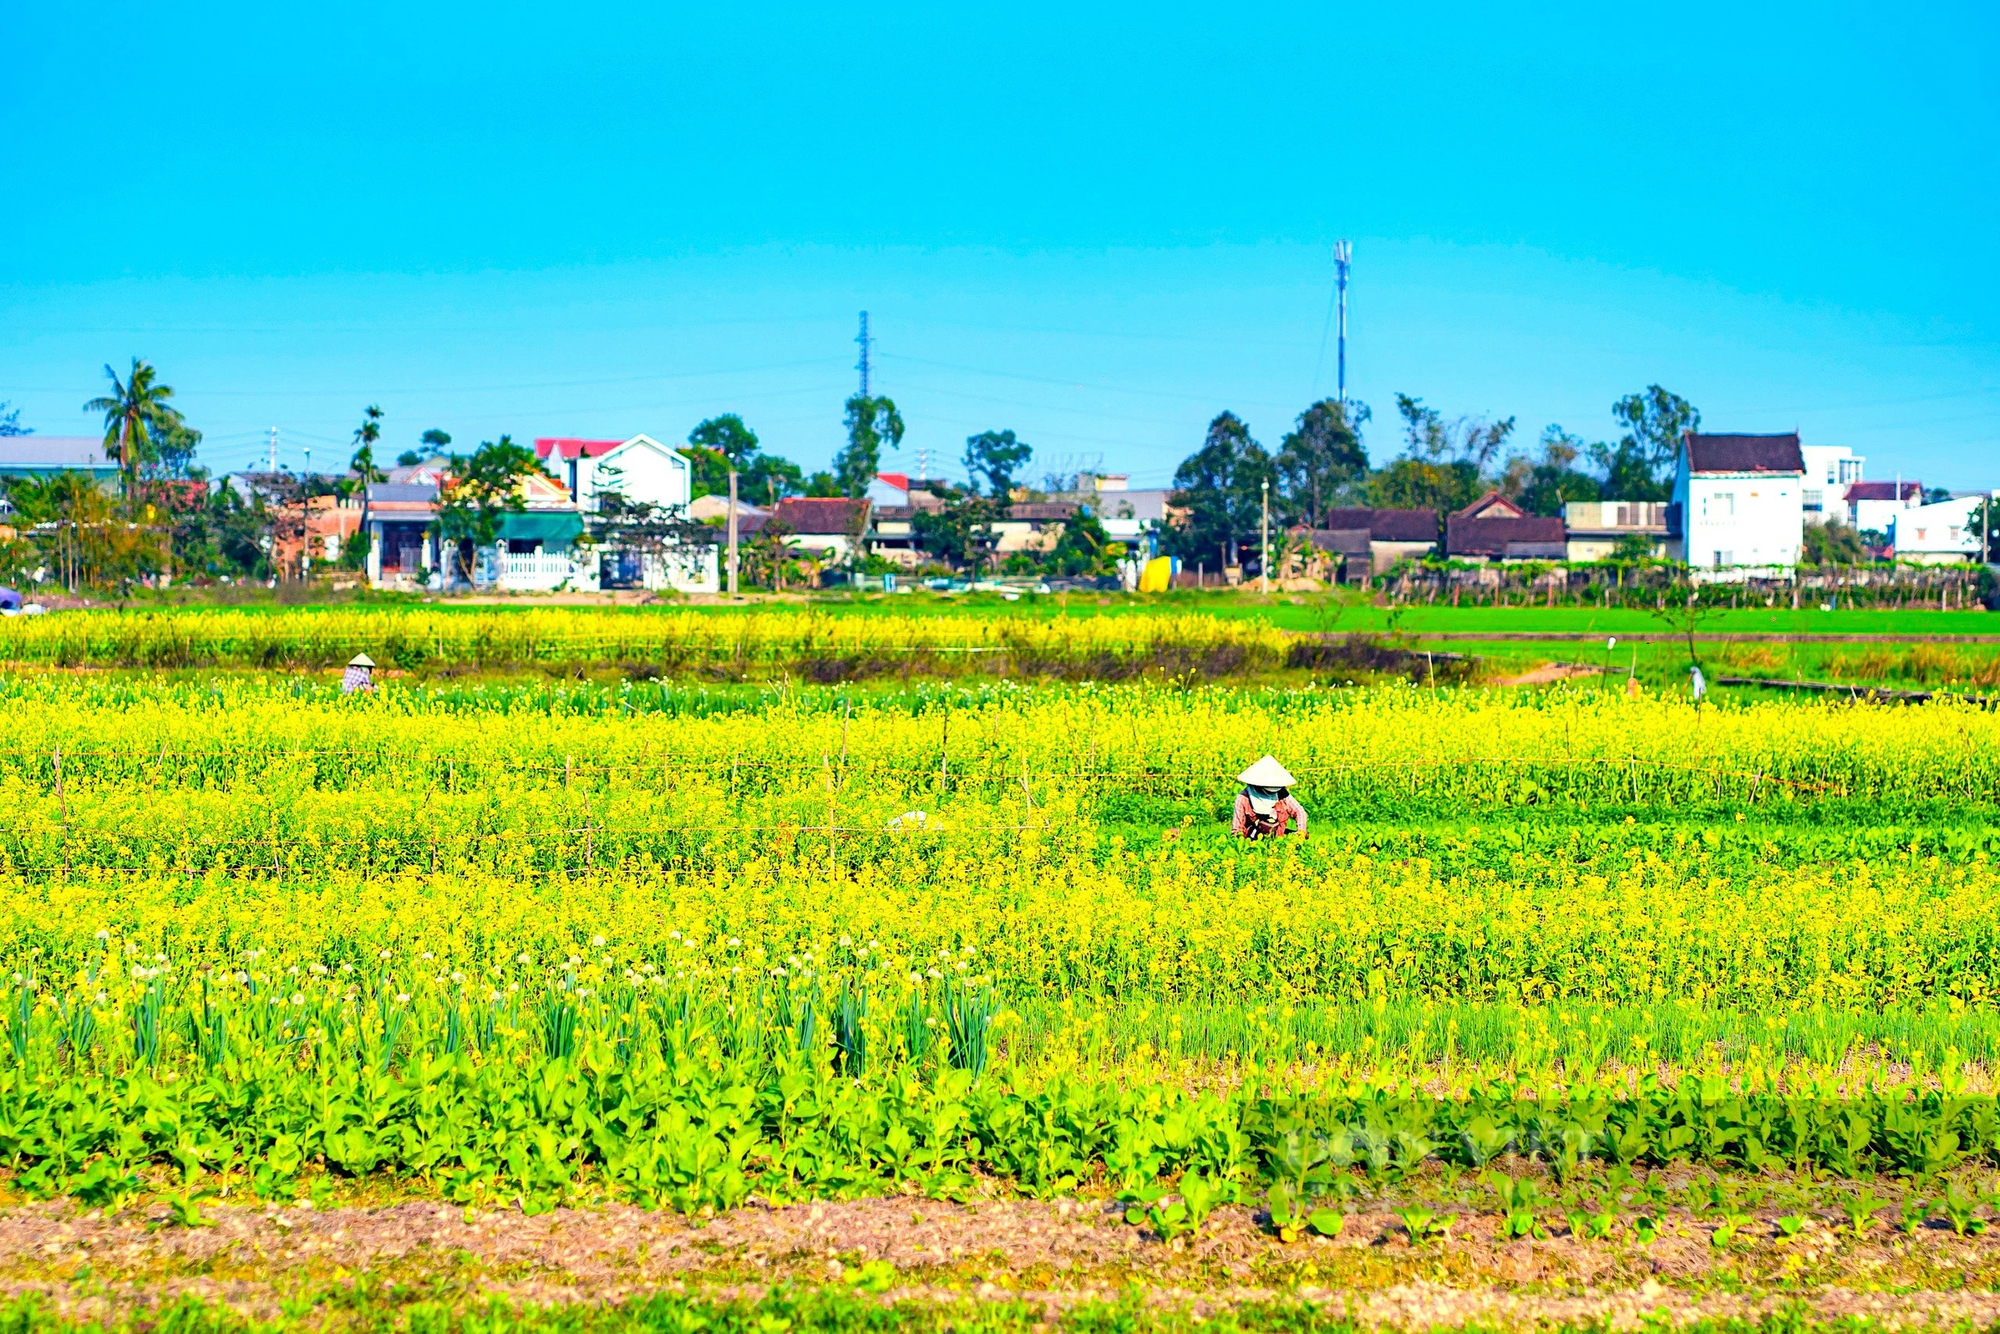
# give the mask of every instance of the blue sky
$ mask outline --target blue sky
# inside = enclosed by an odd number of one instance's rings
[[[42,432],[84,433],[104,361],[154,360],[222,467],[257,457],[275,424],[288,464],[344,462],[361,406],[381,402],[396,449],[437,425],[465,444],[509,433],[681,436],[705,414],[741,411],[775,451],[823,467],[853,382],[855,312],[870,309],[878,339],[877,385],[903,405],[914,450],[955,461],[971,431],[1013,427],[1047,460],[1089,461],[1163,483],[1217,410],[1233,408],[1269,443],[1334,376],[1322,351],[1335,237],[1354,238],[1349,391],[1377,410],[1367,442],[1378,461],[1397,451],[1393,393],[1414,392],[1447,412],[1517,416],[1524,441],[1549,422],[1604,438],[1612,399],[1656,380],[1696,401],[1710,429],[1785,430],[1867,453],[1870,476],[2000,486],[2000,20],[1993,5],[1733,5],[1007,6],[728,6],[134,5],[0,7],[0,393]]]

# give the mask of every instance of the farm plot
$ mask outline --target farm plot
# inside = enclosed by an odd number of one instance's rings
[[[1283,692],[1140,685],[777,691],[723,702],[664,685],[389,690],[351,699],[299,678],[11,677],[0,883],[7,956],[0,1072],[0,1276],[22,1300],[17,1322],[145,1321],[167,1300],[185,1321],[602,1323],[608,1328],[744,1322],[1171,1325],[1200,1316],[1259,1327],[1618,1319],[1663,1304],[1685,1320],[1848,1319],[1851,1285],[1893,1282],[1910,1318],[1992,1318],[1937,1294],[2000,1274],[1983,1236],[2000,1172],[1996,717],[1960,706],[1738,705],[1702,710],[1581,689],[1533,697],[1447,689]],[[1268,748],[1299,772],[1311,840],[1243,845],[1221,831],[1236,768]],[[1557,1280],[1623,1292],[1596,1306],[1543,1305]],[[1466,1296],[1427,1305],[1397,1295],[1420,1278]],[[1761,1302],[1781,1285],[1816,1296],[1803,1315]],[[607,1235],[573,1253],[552,1237]]]

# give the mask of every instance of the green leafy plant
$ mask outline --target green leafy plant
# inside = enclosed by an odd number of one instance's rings
[[[1852,1233],[1857,1237],[1864,1236],[1876,1225],[1876,1213],[1890,1202],[1878,1197],[1865,1187],[1854,1193],[1843,1196],[1840,1201],[1841,1210],[1848,1220]]]
[[[1406,1205],[1393,1210],[1393,1215],[1403,1226],[1409,1243],[1413,1246],[1430,1240],[1443,1241],[1448,1239],[1450,1227],[1457,1221],[1456,1213],[1440,1214],[1433,1210],[1415,1205]]]

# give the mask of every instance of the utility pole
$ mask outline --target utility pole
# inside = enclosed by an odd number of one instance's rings
[[[1262,483],[1261,553],[1260,572],[1261,592],[1266,596],[1269,591],[1269,574],[1270,554],[1269,531],[1269,481],[1267,477]]]
[[[739,583],[738,544],[738,472],[732,468],[729,473],[729,505],[727,521],[728,558],[727,581],[727,592],[732,597],[737,596]]]
[[[860,330],[856,340],[861,349],[858,367],[860,378],[859,396],[866,398],[870,396],[870,381],[872,340],[869,330],[869,313],[863,310],[860,314]]]
[[[1348,240],[1342,239],[1336,242],[1334,253],[1336,267],[1338,312],[1337,317],[1337,398],[1345,406],[1345,346],[1347,334],[1347,305],[1346,294],[1351,263],[1351,246]]]

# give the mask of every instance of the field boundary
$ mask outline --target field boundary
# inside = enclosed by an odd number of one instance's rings
[[[1697,632],[1693,638],[1698,642],[1727,643],[1843,643],[1934,644],[2000,644],[2000,635],[1782,632]],[[1612,638],[1637,643],[1686,642],[1688,635],[1676,632],[1552,631],[1437,631],[1410,630],[1403,633],[1417,640],[1512,642],[1552,641],[1583,642]],[[1301,637],[1332,639],[1345,638],[1343,634],[1313,635],[1308,633]]]

